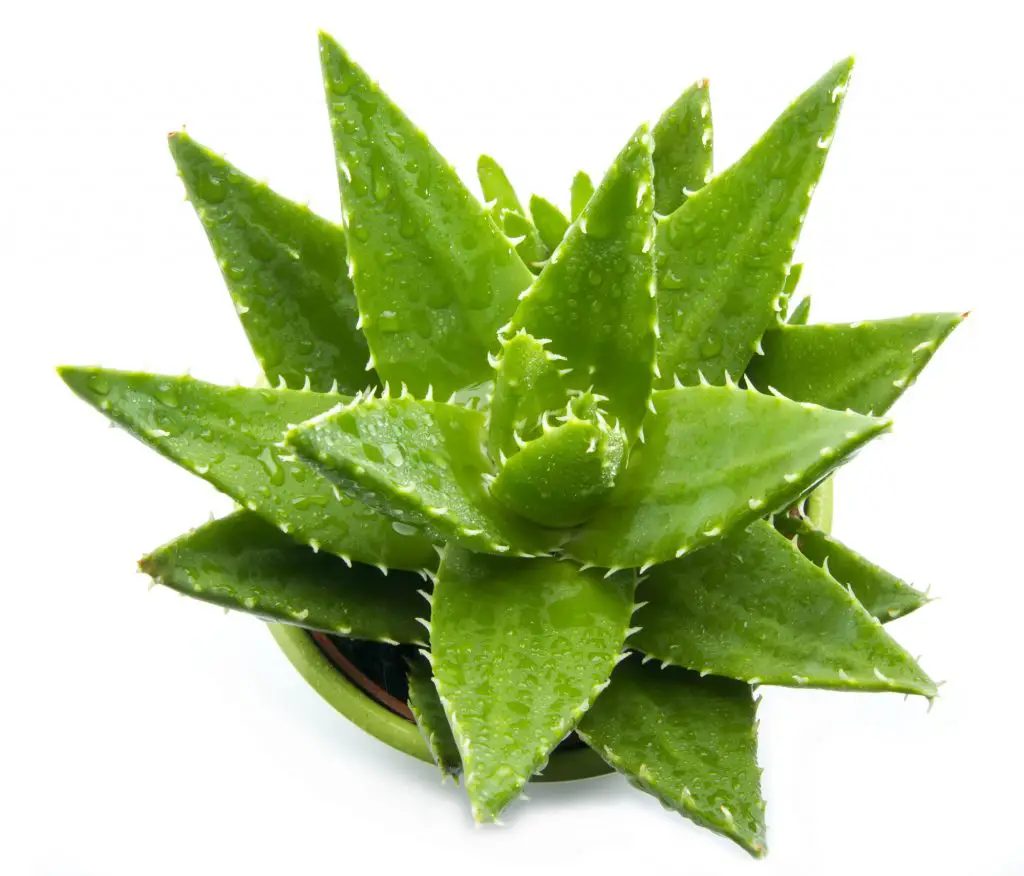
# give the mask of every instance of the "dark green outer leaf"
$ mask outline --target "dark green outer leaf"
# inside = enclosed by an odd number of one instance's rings
[[[551,751],[569,733],[605,685],[620,654],[633,608],[633,575],[625,572],[606,580],[600,574],[580,572],[573,564],[546,559],[522,560],[488,557],[447,546],[433,595],[431,646],[435,682],[461,754],[467,788],[476,820],[494,820],[503,808],[519,794],[529,777],[545,764]]]
[[[350,394],[377,383],[376,374],[365,369],[369,352],[365,339],[357,328],[358,308],[347,270],[344,230],[241,173],[238,169],[182,132],[170,135],[169,145],[183,182],[205,230],[250,343],[270,383],[300,388],[307,383],[317,392],[334,388]]]
[[[751,149],[740,160],[697,192],[659,226],[657,242],[658,263],[661,387],[670,386],[675,374],[687,385],[697,383],[699,371],[713,383],[723,383],[727,372],[738,378],[754,354],[762,333],[775,322],[788,269],[813,189],[823,168],[852,65],[849,59],[838,64],[788,108]]]
[[[592,181],[588,174],[583,171],[579,171],[574,177],[571,188],[571,220],[575,221],[583,211],[592,196],[594,192],[594,186]]]
[[[435,762],[445,776],[458,776],[462,771],[461,757],[434,683],[431,666],[427,658],[421,655],[409,662],[408,681],[408,704]]]
[[[883,623],[913,612],[929,601],[926,595],[857,553],[828,534],[817,529],[806,518],[780,514],[774,517],[775,527],[786,536],[794,539],[794,543],[805,557],[820,567],[827,565],[827,571],[835,580],[848,588],[869,613]]]
[[[523,329],[535,337],[550,339],[550,352],[565,358],[567,386],[583,391],[590,389],[608,397],[605,410],[618,419],[632,439],[643,419],[653,377],[657,321],[653,267],[652,140],[647,130],[641,127],[622,150],[579,219],[568,230],[563,241],[529,290],[524,295],[512,321],[513,330]]]
[[[631,645],[661,661],[754,684],[900,692],[935,697],[936,685],[845,588],[806,558],[783,536],[762,520],[747,529],[680,561],[655,566],[640,586],[637,598],[649,604],[637,614],[642,628],[631,640]]]
[[[655,210],[661,217],[672,213],[709,180],[712,172],[712,122],[707,80],[700,80],[685,91],[661,117],[652,131],[655,143],[654,164]]]
[[[582,563],[612,567],[648,566],[691,552],[775,510],[788,506],[869,440],[888,428],[888,422],[727,387],[701,386],[653,393],[652,401],[656,414],[649,414],[644,424],[645,443],[634,445],[625,471],[602,509],[582,527],[566,547],[568,553]]]
[[[609,686],[599,697],[578,726],[580,736],[635,786],[655,796],[663,805],[733,840],[757,858],[765,855],[765,805],[760,792],[760,772],[756,758],[756,705],[750,686],[730,679],[706,677],[678,668],[663,669],[633,656],[616,668]]]
[[[425,585],[418,575],[395,570],[385,577],[378,569],[359,563],[350,566],[334,555],[316,552],[282,533],[276,527],[248,511],[241,511],[204,525],[149,554],[140,561],[140,569],[161,584],[189,596],[267,619],[354,638],[397,643],[424,643],[427,634],[416,619],[426,608],[418,590]]]
[[[765,333],[763,340],[764,355],[751,361],[747,374],[758,388],[773,387],[786,396],[840,410],[848,408],[863,413],[883,414],[913,382],[941,344],[965,317],[964,313],[918,314],[903,318],[848,324],[787,325]]]
[[[518,296],[533,278],[499,229],[425,137],[328,35],[321,33],[321,58],[337,158],[350,264],[365,333],[380,378],[397,386],[403,381],[421,398],[431,384],[440,397],[491,377],[486,354],[498,352],[497,330],[511,318]]]
[[[343,396],[296,391],[217,386],[187,377],[175,377],[92,368],[63,367],[59,372],[72,391],[152,448],[208,482],[260,516],[307,543],[355,561],[413,570],[434,566],[435,558],[431,542],[411,529],[397,531],[391,523],[366,506],[340,493],[308,466],[286,458],[277,447],[289,425],[312,418],[345,400]]]
[[[405,398],[364,399],[305,424],[287,434],[287,443],[338,485],[345,494],[356,496],[381,514],[394,519],[396,527],[421,529],[436,534],[438,541],[452,540],[468,549],[489,553],[530,554],[548,552],[561,538],[505,511],[488,493],[487,481],[494,473],[484,447],[485,416],[481,412],[449,404]]]

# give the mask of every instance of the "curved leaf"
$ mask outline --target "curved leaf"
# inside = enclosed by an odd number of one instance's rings
[[[624,147],[579,219],[569,229],[562,242],[532,286],[524,294],[512,321],[512,329],[523,329],[536,337],[550,340],[550,352],[565,358],[567,386],[583,391],[592,390],[608,397],[605,409],[620,421],[632,439],[642,422],[653,377],[655,347],[656,313],[653,261],[652,139],[645,129],[641,127]]]
[[[807,324],[809,318],[812,298],[808,295],[803,298],[793,310],[788,319],[787,324],[794,326],[802,326]],[[750,365],[746,371],[750,371]]]
[[[578,726],[578,734],[633,785],[655,796],[663,805],[730,839],[758,858],[765,854],[765,805],[760,792],[760,772],[756,758],[756,705],[750,686],[730,679],[706,677],[678,668],[663,669],[651,664],[643,664],[635,654],[615,669],[609,686],[599,697]]]
[[[541,436],[527,443],[505,463],[491,487],[491,495],[510,510],[541,526],[568,527],[577,525],[592,516],[612,489],[626,451],[625,436],[618,430],[602,427],[599,423],[576,418],[570,413],[563,424],[546,428]]]
[[[939,313],[916,315],[902,318],[849,324],[786,325],[765,333],[763,340],[764,355],[751,361],[747,374],[759,388],[773,387],[786,396],[840,410],[849,408],[862,413],[883,414],[914,381],[940,345],[962,321],[966,314]]]
[[[383,381],[407,384],[417,396],[425,395],[430,384],[442,396],[490,377],[487,354],[498,351],[496,332],[512,316],[517,296],[533,279],[504,236],[432,145],[328,35],[321,34],[321,57],[338,165],[351,273],[373,362]]]
[[[304,464],[283,456],[278,447],[288,426],[316,416],[346,399],[334,394],[218,386],[190,378],[89,368],[63,367],[58,372],[75,393],[150,447],[208,482],[250,510],[306,543],[351,560],[411,570],[434,566],[435,558],[431,542],[409,527],[397,531],[392,522],[336,489]]]
[[[586,564],[614,567],[647,566],[679,557],[794,501],[873,437],[888,428],[888,422],[728,387],[703,386],[655,392],[651,398],[656,413],[648,415],[644,425],[645,443],[635,445],[626,468],[605,505],[566,545],[567,553]]]
[[[606,580],[596,573],[582,573],[573,564],[551,560],[516,560],[474,554],[448,546],[434,590],[430,640],[435,683],[459,749],[465,773],[465,782],[476,821],[492,821],[521,791],[530,776],[543,767],[555,746],[569,733],[608,681],[609,674],[619,658],[633,607],[633,574],[623,573]]]
[[[170,135],[169,146],[188,194],[204,227],[247,336],[268,380],[298,388],[307,384],[319,392],[334,388],[350,394],[377,383],[376,375],[365,370],[369,348],[357,326],[358,308],[346,265],[344,230],[300,205],[286,200],[181,132]]]
[[[704,79],[689,87],[661,117],[652,131],[655,143],[654,168],[655,210],[662,217],[675,211],[710,179],[712,171],[712,124],[708,86],[708,81]]]
[[[690,669],[759,684],[858,690],[895,691],[932,698],[938,693],[934,683],[846,589],[801,554],[791,542],[762,520],[722,541],[680,561],[655,566],[639,588],[638,598],[649,604],[637,614],[642,628],[631,640],[632,645],[654,658]]]
[[[793,252],[813,190],[822,170],[852,66],[850,58],[836,65],[782,114],[755,145],[741,159],[697,192],[659,226],[657,242],[658,264],[661,387],[670,386],[674,374],[687,384],[696,383],[699,371],[713,383],[723,383],[727,372],[738,378],[754,354],[760,337],[775,320]]]
[[[382,514],[394,519],[397,527],[418,529],[434,533],[439,541],[453,540],[469,549],[490,553],[533,554],[548,552],[558,538],[509,513],[489,496],[487,486],[494,473],[484,445],[485,414],[464,407],[404,397],[400,398],[361,399],[300,426],[287,434],[287,443],[341,487],[343,492],[357,497]]]
[[[458,749],[434,683],[431,667],[427,658],[422,655],[409,661],[408,682],[408,704],[434,760],[444,776],[458,776],[462,771],[462,764]]]
[[[824,568],[837,581],[848,588],[869,613],[883,623],[911,613],[930,601],[926,595],[857,553],[828,534],[816,528],[806,518],[780,514],[773,519],[776,529],[791,539],[805,557],[816,565]]]
[[[378,569],[359,563],[350,566],[332,554],[314,552],[249,511],[240,511],[200,527],[152,552],[141,560],[138,567],[158,583],[194,598],[270,620],[355,638],[396,643],[424,644],[425,631],[416,620],[425,606],[418,591],[424,584],[417,574],[395,571],[385,577]]]

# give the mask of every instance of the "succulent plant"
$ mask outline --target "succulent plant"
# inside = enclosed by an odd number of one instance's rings
[[[756,689],[762,685],[899,692],[933,698],[937,686],[881,625],[926,603],[925,595],[838,542],[805,513],[835,469],[890,425],[883,416],[963,316],[936,314],[853,324],[807,324],[809,298],[790,309],[800,272],[793,250],[827,155],[853,62],[841,61],[790,105],[748,152],[717,177],[711,174],[712,132],[707,83],[697,82],[652,126],[635,131],[596,187],[583,172],[573,180],[570,216],[538,196],[525,209],[498,162],[482,156],[478,169],[485,202],[478,201],[422,134],[329,36],[320,46],[343,208],[341,227],[290,202],[179,132],[169,145],[267,381],[259,387],[218,386],[190,378],[72,366],[59,369],[69,388],[130,433],[238,502],[237,512],[197,528],[144,557],[140,567],[159,584],[230,609],[343,637],[419,647],[409,671],[409,703],[441,769],[462,776],[476,820],[493,821],[572,730],[608,764],[673,810],[762,856],[766,826],[756,754]]]

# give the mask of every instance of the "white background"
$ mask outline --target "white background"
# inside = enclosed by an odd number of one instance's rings
[[[1019,366],[1024,232],[1019,27],[995,4],[846,4],[612,3],[288,2],[262,12],[255,3],[40,3],[7,6],[0,25],[0,350],[3,378],[0,681],[0,874],[41,876],[410,872],[428,874],[523,873],[858,874],[949,873],[1006,876],[1024,873],[1020,675],[1024,601],[1017,516],[1022,497]],[[771,854],[760,864],[613,778],[532,790],[532,801],[511,807],[504,828],[475,830],[460,791],[349,725],[302,683],[259,623],[148,588],[133,563],[141,553],[229,506],[226,499],[116,431],[64,389],[51,369],[59,362],[100,364],[249,382],[257,372],[198,223],[183,195],[163,138],[179,125],[247,170],[332,218],[339,215],[316,49],[316,28],[331,31],[428,133],[468,179],[480,150],[499,157],[523,192],[537,191],[567,206],[569,180],[581,166],[597,177],[640,120],[653,119],[691,80],[711,77],[718,169],[734,160],[787,103],[838,58],[853,51],[860,59],[840,129],[798,253],[817,320],[883,317],[924,310],[974,310],[895,411],[897,429],[838,477],[837,535],[942,599],[889,629],[946,685],[933,709],[898,696],[766,690],[760,715]]]

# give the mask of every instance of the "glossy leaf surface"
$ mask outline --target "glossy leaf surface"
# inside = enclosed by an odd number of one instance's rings
[[[549,550],[558,538],[512,515],[490,497],[486,485],[493,471],[484,446],[485,419],[483,413],[458,406],[406,397],[360,400],[289,432],[286,441],[304,458],[324,472],[347,494],[357,497],[383,515],[393,519],[399,528],[432,532],[440,541],[451,540],[467,548],[488,553],[534,554]]]
[[[638,599],[650,603],[638,612],[637,621],[642,627],[630,644],[659,660],[699,671],[759,684],[858,690],[893,691],[935,697],[936,685],[845,588],[800,553],[792,543],[762,520],[688,558],[654,567],[639,588]]]
[[[643,664],[635,654],[616,668],[610,684],[583,719],[577,731],[611,766],[625,775],[634,786],[655,796],[663,805],[736,842],[757,858],[765,854],[765,805],[760,792],[760,772],[756,757],[756,706],[750,686],[730,679],[706,677],[678,668],[663,669],[652,663]]]
[[[249,511],[240,511],[200,527],[147,555],[139,563],[140,569],[160,584],[195,598],[272,621],[282,622],[353,638],[400,643],[425,643],[426,632],[414,618],[423,613],[424,602],[417,591],[425,585],[419,575],[394,570],[385,577],[379,569],[359,563],[350,566],[337,556],[315,552]]]
[[[634,446],[627,467],[605,505],[567,545],[567,551],[583,563],[611,567],[643,566],[664,562],[694,550],[792,502],[887,426],[887,422],[851,413],[842,413],[762,394],[725,387],[701,386],[653,393],[652,402],[657,413],[648,415],[644,424],[645,442]]]
[[[741,159],[701,189],[660,225],[657,242],[658,264],[661,387],[670,386],[675,374],[687,385],[697,383],[699,370],[712,383],[722,383],[727,372],[738,378],[754,354],[761,335],[775,321],[793,251],[813,189],[822,171],[852,65],[849,59],[836,65],[784,112],[754,146]]]
[[[862,413],[883,414],[913,382],[941,344],[965,317],[957,313],[936,313],[887,320],[849,324],[788,325],[767,332],[762,340],[764,355],[751,361],[747,374],[758,388],[773,387],[786,396],[840,410],[849,408]]]
[[[530,776],[543,767],[555,746],[570,732],[605,685],[621,651],[633,606],[633,574],[625,573],[606,579],[595,573],[582,573],[572,564],[549,559],[533,560],[505,559],[447,547],[433,595],[431,646],[435,682],[459,748],[465,773],[465,784],[477,821],[492,821],[521,791]]]
[[[331,484],[301,462],[289,460],[278,445],[289,426],[318,415],[344,400],[342,396],[296,391],[217,386],[188,377],[175,377],[92,368],[61,368],[61,376],[76,394],[161,454],[199,476],[253,512],[305,542],[355,561],[413,570],[434,566],[435,556],[429,541],[411,528],[398,532],[391,522],[349,496],[337,492]]]
[[[537,338],[550,339],[549,351],[565,359],[567,385],[582,391],[590,389],[608,397],[605,410],[621,422],[632,438],[642,421],[654,374],[656,306],[654,298],[653,253],[652,139],[642,127],[623,149],[578,220],[570,227],[562,243],[521,301],[512,322],[513,329],[523,329]]]
[[[710,179],[712,168],[712,122],[707,80],[701,80],[684,91],[672,106],[663,113],[652,132],[655,141],[654,164],[655,209],[659,215],[665,216],[675,211]]]
[[[425,137],[331,38],[321,34],[321,59],[337,159],[351,271],[362,318],[361,324],[382,381],[407,384],[417,396],[424,396],[430,384],[440,397],[489,377],[487,354],[497,352],[496,330],[511,318],[517,297],[533,279],[500,230]]]
[[[308,384],[316,391],[326,391],[334,387],[351,394],[376,383],[376,375],[365,370],[369,348],[357,326],[358,310],[346,263],[346,247],[343,229],[279,195],[190,138],[185,132],[170,135],[169,145],[187,193],[203,225],[250,343],[270,384],[277,385],[281,380],[296,389]]]

